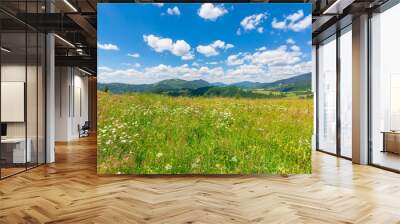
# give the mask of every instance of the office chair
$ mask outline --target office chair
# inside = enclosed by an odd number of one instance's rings
[[[79,138],[84,137],[85,137],[89,136],[89,132],[90,128],[89,121],[85,121],[84,125],[81,128],[79,124],[78,126],[79,132]]]

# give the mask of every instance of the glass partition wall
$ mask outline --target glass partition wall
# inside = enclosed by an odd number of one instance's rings
[[[352,80],[352,33],[351,24],[345,28],[341,30],[334,35],[319,43],[317,50],[317,114],[317,150],[340,156],[350,160],[352,156]]]
[[[340,40],[339,58],[340,68],[340,108],[339,106],[340,114],[340,153],[342,157],[352,158],[352,38],[351,25],[341,31]]]
[[[337,76],[336,71],[336,36],[332,36],[320,44],[318,48],[318,119],[318,149],[330,153],[336,154],[336,106],[336,80]]]
[[[373,15],[371,19],[371,62],[370,107],[370,139],[372,143],[370,151],[370,163],[382,167],[398,171],[400,171],[400,63],[399,58],[400,46],[399,42],[400,34],[396,28],[400,19],[400,3],[381,13]]]
[[[1,136],[0,153],[0,178],[2,179],[15,174],[45,163],[45,56],[45,35],[26,24],[1,11],[0,14],[0,45],[1,49],[0,64],[0,88],[1,92],[0,103]],[[32,2],[20,1],[17,7],[25,12],[39,12],[37,10],[43,10],[39,1]]]

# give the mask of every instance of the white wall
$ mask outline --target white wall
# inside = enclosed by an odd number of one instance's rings
[[[73,117],[71,125],[72,126],[71,135],[75,137],[79,137],[78,126],[78,124],[82,126],[85,122],[86,121],[88,121],[88,78],[81,75],[83,74],[79,72],[77,76],[76,74],[77,70],[75,70],[74,81],[74,96],[72,96],[74,100]]]
[[[88,121],[88,78],[81,72],[78,69],[70,67],[56,67],[56,76],[55,107],[55,124],[56,128],[55,137],[55,141],[70,141],[79,138],[78,125],[83,125],[85,121]]]
[[[68,112],[69,105],[68,101],[70,100],[68,95],[70,82],[69,68],[65,67],[56,67],[55,70],[55,114],[54,112],[55,118],[55,141],[67,141],[68,139],[69,127],[68,123],[69,111]]]

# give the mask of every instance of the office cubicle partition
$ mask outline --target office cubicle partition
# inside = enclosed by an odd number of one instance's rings
[[[0,179],[5,178],[45,163],[45,75],[46,41],[45,34],[23,22],[29,13],[41,13],[45,12],[45,1],[0,1],[0,45],[1,49],[0,60],[0,110],[1,132],[0,157]]]

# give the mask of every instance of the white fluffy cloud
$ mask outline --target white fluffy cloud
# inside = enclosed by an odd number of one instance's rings
[[[194,57],[192,53],[191,52],[191,47],[186,41],[182,40],[178,40],[174,43],[172,39],[160,37],[151,34],[149,35],[143,35],[143,39],[147,44],[149,46],[157,52],[160,53],[167,51],[171,52],[173,55],[180,56],[182,60],[192,60]]]
[[[293,64],[298,62],[301,61],[301,57],[302,53],[299,51],[294,51],[292,48],[290,52],[285,44],[275,49],[270,49],[272,50],[267,49],[255,52],[250,59],[252,64],[278,65],[276,64]]]
[[[305,17],[297,22],[289,24],[289,29],[294,30],[292,31],[298,32],[307,28],[312,24],[312,19],[311,15],[309,15]]]
[[[210,68],[205,66],[192,67],[187,64],[182,65],[178,66],[174,66],[159,64],[159,65],[139,70],[135,68],[131,68],[123,70],[99,70],[99,82],[105,83],[118,82],[137,84],[153,83],[161,81],[167,79],[174,79],[176,78],[188,80],[195,80],[202,79],[211,82],[215,82],[222,79],[225,73],[223,68],[221,67]]]
[[[268,72],[272,77],[276,77],[287,78],[295,76],[293,75],[298,75],[307,73],[311,72],[312,68],[312,61],[304,61],[306,62],[302,62],[292,65],[275,65],[269,66],[268,71]]]
[[[278,22],[276,18],[274,18],[272,22],[272,27],[276,29],[285,29],[287,27],[286,22],[286,20]]]
[[[276,29],[282,29],[286,30],[288,29],[297,32],[301,31],[307,28],[311,25],[312,21],[311,15],[309,15],[304,17],[304,11],[300,10],[288,16],[283,20],[279,22],[275,17],[272,22],[272,27]]]
[[[264,45],[263,47],[257,48],[256,51],[265,51],[267,49]]]
[[[239,53],[237,54],[236,54],[228,56],[227,61],[226,59],[226,64],[230,66],[240,65],[245,63],[245,61],[249,59],[250,54],[246,53]]]
[[[228,12],[224,7],[223,5],[215,5],[211,3],[203,3],[198,11],[198,15],[202,18],[208,20],[215,21],[218,17],[222,16]]]
[[[288,38],[286,41],[287,44],[295,44],[295,42],[292,38]]]
[[[249,16],[245,17],[240,23],[244,30],[252,30],[257,28],[267,17],[268,16],[264,13],[259,13],[261,14],[256,14]]]
[[[97,42],[97,47],[98,49],[107,50],[119,50],[118,46],[110,43],[100,44],[102,43]]]
[[[260,47],[253,53],[244,53],[242,52],[237,54],[231,55],[226,59],[226,64],[232,67],[226,71],[225,79],[240,81],[247,81],[249,80],[261,82],[268,82],[291,77],[302,74],[311,72],[312,65],[311,61],[301,61],[303,54],[297,45],[291,45],[290,47],[283,45],[274,49],[269,49],[265,47]]]
[[[289,15],[288,17],[287,15],[287,19],[293,22],[295,22],[304,16],[304,14],[302,10],[298,10],[298,11],[294,13]]]
[[[99,74],[98,76],[99,82],[106,83],[117,82],[139,84],[153,83],[168,79],[173,79],[196,80],[201,79],[210,82],[217,82],[232,83],[244,81],[265,82],[270,82],[306,73],[311,72],[312,65],[311,61],[306,61],[293,64],[273,64],[251,63],[238,65],[226,70],[219,66],[212,68],[205,66],[200,66],[196,63],[191,66],[187,64],[175,66],[160,64],[159,65],[142,69],[136,68],[132,68],[116,70],[106,67],[99,67]]]
[[[212,43],[208,45],[201,45],[197,46],[196,50],[200,53],[207,57],[209,57],[219,55],[219,53],[218,49],[226,50],[234,47],[234,45],[225,43],[226,42],[219,40],[217,40]]]
[[[136,53],[129,53],[127,54],[129,57],[138,58],[140,57],[140,54]]]
[[[181,14],[179,8],[176,6],[172,8],[168,8],[167,10],[167,14],[171,15],[175,15],[179,16]]]
[[[241,65],[234,69],[228,70],[228,73],[239,76],[242,75],[248,76],[251,75],[257,75],[262,73],[266,71],[265,70],[264,66],[260,65],[248,64],[243,64],[245,65]]]
[[[121,63],[124,65],[130,67],[134,67],[138,68],[142,66],[141,65],[140,63],[133,63],[135,64],[129,63]]]
[[[265,47],[258,48],[253,54],[247,53],[241,53],[234,55],[230,55],[227,59],[226,63],[231,66],[245,64],[243,63],[257,64],[261,64],[271,66],[269,65],[284,64],[293,64],[298,63],[301,59],[302,53],[298,46],[294,45],[289,49],[285,44],[275,49],[268,49]]]
[[[290,47],[292,51],[300,51],[301,50],[300,47],[296,45],[293,45]]]
[[[231,66],[226,69],[219,65],[221,61],[201,62],[193,62],[191,65],[187,64],[176,66],[161,64],[155,66],[143,68],[135,64],[126,69],[115,70],[105,66],[100,66],[98,70],[99,72],[99,82],[119,82],[139,84],[148,83],[153,83],[167,79],[173,79],[196,80],[201,79],[210,82],[217,82],[232,83],[244,81],[265,82],[272,82],[278,80],[292,77],[298,75],[311,72],[312,65],[312,61],[301,61],[303,54],[298,46],[293,44],[289,46],[283,45],[279,47],[272,49],[261,47],[252,52],[241,52],[237,54],[228,56],[226,64]],[[224,46],[219,41],[214,46]],[[206,66],[211,65],[211,67]]]
[[[100,71],[112,71],[112,69],[106,66],[99,66],[98,69]]]
[[[152,5],[159,7],[163,7],[164,5],[164,3],[152,3]]]
[[[207,65],[216,65],[220,63],[217,61],[212,61],[210,62],[206,62]]]

